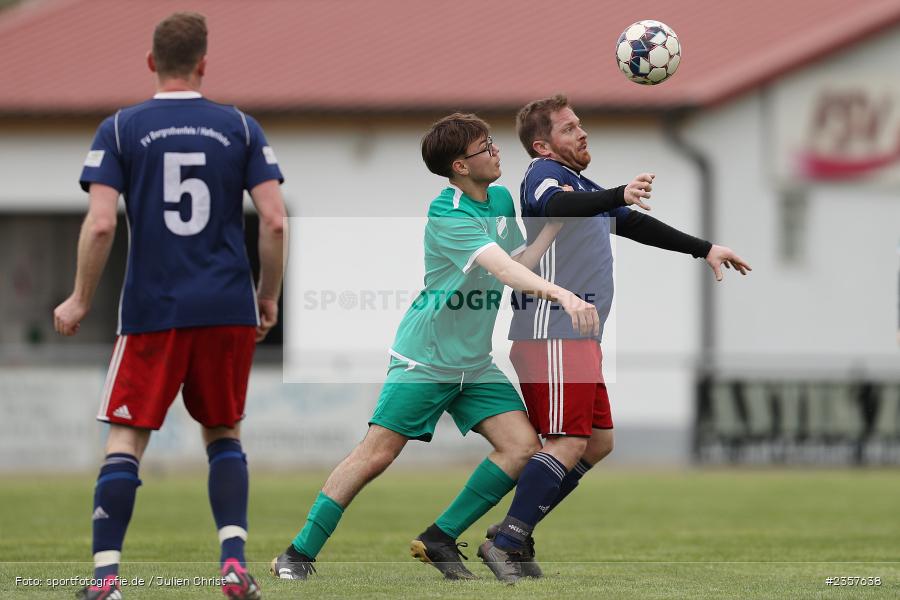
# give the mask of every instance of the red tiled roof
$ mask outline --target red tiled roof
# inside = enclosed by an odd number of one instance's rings
[[[581,110],[647,110],[715,104],[900,23],[900,0],[646,0],[640,3],[593,0],[296,0],[44,0],[0,13],[0,113],[98,113],[147,98],[154,90],[154,81],[143,60],[156,22],[175,10],[196,10],[207,15],[210,29],[209,64],[203,90],[209,97],[257,111],[365,111],[390,112],[465,109],[508,109],[558,91],[566,92]],[[631,22],[648,18],[664,21],[678,33],[685,52],[676,77],[660,86],[644,87],[626,81],[617,69],[614,53],[617,36]]]

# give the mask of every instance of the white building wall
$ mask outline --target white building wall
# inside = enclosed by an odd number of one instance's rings
[[[86,196],[80,190],[78,183],[81,167],[93,138],[94,125],[38,119],[13,125],[0,123],[0,154],[3,158],[2,170],[4,183],[0,192],[0,212],[27,212],[82,211],[86,209]]]
[[[743,285],[720,286],[716,293],[720,311],[717,325],[719,350],[731,362],[805,369],[888,371],[897,367],[897,245],[900,240],[900,185],[872,178],[850,183],[811,183],[787,177],[786,150],[777,146],[779,121],[806,114],[809,109],[801,104],[808,90],[870,76],[875,87],[882,81],[879,74],[891,70],[900,51],[900,36],[896,32],[873,39],[777,82],[771,87],[704,114],[690,129],[690,138],[713,160],[718,237],[751,262],[755,271]],[[799,236],[800,244],[797,260],[786,261],[780,250],[779,237],[784,218],[782,191],[794,186],[808,195],[803,227],[790,235]],[[896,111],[887,124],[896,130],[900,124]]]

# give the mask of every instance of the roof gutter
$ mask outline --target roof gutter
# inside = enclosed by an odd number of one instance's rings
[[[713,361],[716,354],[716,308],[713,296],[715,281],[704,273],[700,286],[700,350],[695,370],[696,376],[695,425],[693,430],[692,451],[695,463],[699,460],[699,417],[710,409],[710,383],[714,368]],[[712,164],[709,158],[695,146],[691,145],[683,136],[683,127],[686,120],[693,115],[694,111],[688,110],[666,111],[662,116],[663,131],[666,141],[695,166],[700,182],[700,236],[707,240],[714,241],[715,213]]]

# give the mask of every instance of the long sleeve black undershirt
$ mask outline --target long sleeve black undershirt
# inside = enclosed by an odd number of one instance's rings
[[[627,216],[616,220],[616,234],[643,244],[681,253],[690,254],[697,258],[705,258],[713,245],[709,242],[682,232],[650,216],[637,211],[631,211]],[[625,206],[624,193],[625,186],[597,192],[558,192],[549,199],[545,208],[545,215],[550,218],[589,217],[608,212],[616,208]]]
[[[588,217],[611,211],[616,208],[626,206],[624,195],[625,185],[597,192],[573,192],[559,191],[549,198],[544,211],[546,216],[551,218],[574,217]]]
[[[680,231],[648,215],[635,211],[625,217],[616,220],[616,235],[630,239],[640,243],[668,250],[689,254],[696,258],[705,258],[713,245],[709,242]]]

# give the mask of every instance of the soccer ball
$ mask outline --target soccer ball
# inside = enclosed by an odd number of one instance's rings
[[[652,20],[643,20],[630,25],[618,38],[616,52],[617,62],[620,69],[629,80],[644,85],[655,85],[667,80],[676,72],[681,60],[681,45],[675,32],[664,23]]]

